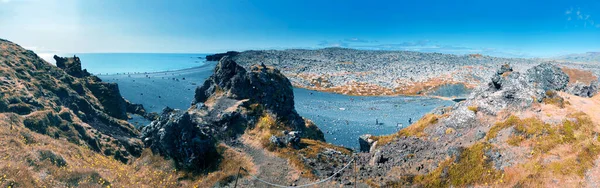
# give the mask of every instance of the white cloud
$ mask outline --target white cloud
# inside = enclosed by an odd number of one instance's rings
[[[8,3],[12,0],[0,0],[1,3]]]

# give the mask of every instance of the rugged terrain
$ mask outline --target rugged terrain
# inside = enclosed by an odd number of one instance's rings
[[[598,79],[570,75],[569,72],[551,63],[542,63],[522,72],[515,71],[508,65],[501,66],[490,77],[489,81],[476,89],[467,100],[458,103],[451,107],[438,109],[417,122],[393,135],[383,136],[374,136],[366,135],[361,138],[361,150],[365,152],[361,154],[361,179],[373,186],[413,186],[436,187],[490,186],[499,187],[598,187],[600,147],[600,141],[597,135],[600,130],[600,119],[598,115],[600,100],[595,89],[590,96],[588,92],[573,92],[574,83],[587,83],[589,79]],[[576,70],[592,75],[589,71]]]
[[[246,70],[231,60],[224,59],[217,66],[214,73],[196,92],[195,99],[189,109],[175,109],[165,108],[161,114],[146,113],[143,106],[130,103],[121,97],[117,84],[104,82],[81,68],[81,60],[77,57],[66,58],[55,56],[56,67],[39,58],[36,54],[8,41],[0,40],[0,77],[0,146],[0,187],[146,187],[190,187],[233,186],[237,173],[241,171],[240,186],[263,187],[267,185],[252,178],[251,174],[274,183],[288,185],[309,183],[331,175],[351,159],[351,150],[325,143],[322,132],[310,121],[299,116],[295,111],[292,86],[288,79],[276,69],[258,64]],[[127,121],[134,113],[155,121],[141,130],[137,129]],[[326,186],[338,186],[342,183],[351,184],[348,177],[338,177],[333,181],[327,182]]]
[[[435,91],[446,85],[457,85],[469,89],[473,89],[489,80],[498,67],[504,64],[511,64],[515,70],[522,71],[545,61],[545,59],[503,58],[486,56],[478,54],[464,55],[457,55],[434,53],[427,53],[407,51],[386,51],[360,50],[340,48],[327,48],[316,50],[278,50],[244,51],[234,56],[234,60],[244,67],[262,63],[280,69],[291,81],[294,86],[308,89],[352,95],[372,96],[377,95],[418,95],[441,96]],[[600,67],[595,63],[573,63],[569,61],[560,61],[560,67],[566,66],[572,68],[591,70],[596,74],[600,74]]]
[[[516,59],[523,62],[505,64],[508,59],[474,55],[466,56],[404,52],[359,51],[333,48],[314,51],[293,50],[285,51],[251,51],[220,57],[213,74],[195,91],[194,100],[187,110],[166,108],[159,114],[146,113],[144,108],[123,99],[116,84],[104,82],[81,68],[81,60],[76,57],[66,58],[55,56],[56,66],[43,61],[36,54],[8,41],[0,39],[0,187],[232,187],[267,187],[263,181],[285,186],[304,185],[331,177],[316,187],[358,186],[363,187],[455,187],[478,186],[517,187],[598,187],[600,172],[600,99],[595,65],[551,62],[538,63],[534,60]],[[365,135],[357,139],[361,146],[360,152],[325,143],[323,134],[316,125],[296,113],[292,86],[304,83],[312,89],[324,90],[320,84],[329,84],[332,88],[343,85],[354,80],[399,90],[388,93],[377,87],[371,90],[360,87],[350,90],[326,90],[356,95],[393,94],[425,94],[444,84],[460,83],[473,88],[469,98],[450,107],[439,108],[395,134],[382,136]],[[134,113],[154,121],[139,130],[127,121]],[[327,78],[311,83],[312,78],[301,76],[306,72]],[[374,70],[360,76],[348,73],[357,70]],[[276,62],[270,61],[274,53],[286,58]],[[407,58],[406,63],[387,63],[386,57],[396,62]],[[449,71],[458,70],[443,79],[435,80]],[[476,61],[481,69],[468,69]],[[399,76],[412,82],[397,82]],[[332,75],[332,70],[347,72]],[[435,85],[420,85],[414,83],[430,83]],[[296,69],[298,65],[306,66],[301,70]]]

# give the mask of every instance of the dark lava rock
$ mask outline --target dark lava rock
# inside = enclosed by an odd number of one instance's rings
[[[75,56],[71,58],[61,57],[54,55],[53,58],[55,59],[57,67],[62,69],[70,75],[79,78],[90,76],[90,73],[85,69],[82,70],[80,58]]]
[[[569,76],[563,72],[561,68],[557,66],[550,63],[542,63],[527,70],[527,75],[530,82],[535,83],[535,86],[545,91],[551,90],[560,91],[564,90],[569,82]]]
[[[281,147],[286,147],[299,148],[300,141],[301,137],[301,132],[299,131],[292,131],[288,133],[287,131],[284,131],[283,136],[277,137],[279,136],[273,135],[270,138],[270,142],[276,146]]]
[[[306,121],[295,111],[293,88],[290,82],[279,70],[259,65],[252,66],[249,72],[229,58],[223,58],[217,65],[213,74],[206,80],[202,86],[197,88],[195,94],[195,100],[192,104],[201,103],[205,103],[210,97],[217,98],[225,98],[239,101],[244,100],[248,100],[247,104],[258,104],[267,112],[276,116],[280,120],[291,126],[292,130],[303,131],[304,135],[310,135],[316,140],[324,140],[323,134],[320,130],[306,131]],[[313,129],[318,129],[315,125]]]
[[[216,150],[215,143],[211,136],[202,131],[197,124],[193,123],[188,113],[178,110],[174,110],[167,107],[163,111],[158,120],[154,121],[149,125],[143,128],[141,137],[146,147],[152,148],[152,151],[173,159],[179,168],[190,169],[203,169],[215,164],[218,154]]]
[[[590,85],[579,82],[575,82],[577,83],[568,86],[566,90],[566,92],[577,96],[586,97],[591,97],[595,95],[598,91],[598,81],[593,81],[589,84]]]
[[[360,150],[362,152],[370,152],[375,142],[371,137],[373,136],[369,134],[367,134],[359,136],[359,140]]]
[[[239,52],[233,51],[229,51],[225,53],[220,53],[211,55],[207,55],[206,58],[207,61],[220,61],[223,57],[228,56],[230,56],[231,57],[239,54]]]
[[[121,95],[118,86],[119,85],[115,83],[95,82],[88,83],[88,87],[93,94],[100,102],[104,108],[107,113],[112,116],[121,119],[127,119],[127,104],[125,100]]]

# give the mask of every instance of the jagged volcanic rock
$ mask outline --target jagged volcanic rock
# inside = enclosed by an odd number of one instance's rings
[[[296,130],[300,130],[305,124],[304,120],[299,116],[295,110],[293,96],[293,88],[289,80],[282,74],[277,69],[269,68],[263,65],[257,65],[253,66],[247,71],[229,58],[225,58],[216,66],[214,74],[206,80],[204,84],[196,89],[195,103],[204,103],[212,96],[217,96],[221,95],[224,97],[235,100],[243,100],[247,99],[250,104],[259,104],[278,117],[283,118]]]
[[[586,97],[591,97],[595,95],[598,91],[598,85],[599,85],[598,81],[594,81],[589,84],[578,82],[567,87],[566,92],[570,93],[577,96]]]
[[[209,134],[205,132],[202,128],[197,127],[192,120],[189,113],[184,111],[176,110],[167,107],[163,111],[160,117],[149,125],[144,127],[142,138],[146,147],[150,147],[155,152],[173,159],[177,162],[178,167],[192,170],[195,168],[204,169],[215,163],[218,157],[214,141]]]
[[[80,78],[90,76],[90,73],[85,69],[82,70],[80,58],[75,56],[71,58],[61,57],[54,55],[53,58],[54,58],[56,62],[56,66],[64,70],[70,75],[76,77]]]

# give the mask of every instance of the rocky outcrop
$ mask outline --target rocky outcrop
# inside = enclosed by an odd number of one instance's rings
[[[582,82],[577,82],[568,86],[566,90],[566,92],[577,96],[586,97],[591,97],[598,93],[598,85],[599,85],[598,81],[593,81],[589,84],[581,83]]]
[[[205,57],[207,61],[218,61],[222,59],[222,58],[226,56],[230,56],[231,57],[239,54],[239,52],[233,51],[229,51],[225,53],[219,53],[211,55],[208,55]]]
[[[451,107],[437,109],[434,114],[427,115],[417,122],[394,135],[386,136],[376,136],[364,135],[359,138],[362,152],[359,157],[361,172],[367,172],[359,174],[359,179],[375,179],[381,182],[410,182],[397,177],[413,177],[425,174],[433,174],[435,179],[439,179],[443,182],[448,180],[447,169],[438,169],[442,161],[455,160],[446,163],[469,165],[474,162],[469,158],[463,158],[474,151],[481,152],[478,156],[490,160],[484,164],[489,165],[491,169],[501,169],[514,163],[514,156],[504,156],[508,153],[491,147],[494,143],[505,144],[491,138],[501,134],[511,134],[503,132],[499,133],[489,129],[495,125],[496,118],[502,118],[508,114],[519,114],[520,112],[537,113],[536,108],[542,102],[559,96],[553,91],[565,91],[570,78],[556,65],[549,63],[544,63],[533,67],[523,73],[514,71],[510,65],[503,65],[491,77],[490,81],[476,89],[467,100],[457,103]],[[402,186],[414,186],[411,182]],[[390,184],[379,184],[384,187]],[[512,131],[515,129],[508,129],[504,131]],[[442,175],[436,174],[441,171]]]
[[[0,40],[1,49],[0,58],[0,113],[14,113],[20,115],[23,125],[33,131],[58,139],[64,139],[75,144],[86,145],[91,149],[126,163],[135,157],[141,154],[142,142],[136,137],[140,134],[132,125],[123,120],[127,118],[123,100],[116,85],[105,83],[81,69],[81,63],[79,57],[63,58],[56,56],[57,66],[52,65],[43,60],[34,53],[6,40]]]
[[[112,116],[121,119],[128,119],[127,112],[127,104],[125,100],[121,95],[117,83],[93,82],[88,82],[87,86],[92,93],[99,101],[102,105],[107,113]]]
[[[269,138],[270,142],[278,147],[291,147],[296,149],[300,148],[299,147],[301,136],[301,132],[297,131],[288,132],[283,130],[282,135],[284,136],[277,136],[273,135]]]
[[[562,71],[558,66],[550,63],[543,63],[527,70],[526,73],[514,72],[509,65],[503,65],[492,78],[491,82],[485,87],[478,88],[469,98],[466,104],[472,106],[477,106],[480,111],[490,114],[495,114],[499,111],[505,109],[521,110],[530,106],[535,102],[541,102],[546,96],[546,91],[564,91],[569,81],[569,76]]]
[[[197,88],[194,103],[203,103],[215,101],[215,99],[225,98],[230,100],[243,101],[247,104],[255,104],[260,105],[263,109],[277,117],[295,130],[303,130],[306,124],[304,120],[295,110],[294,103],[293,88],[289,80],[277,69],[269,68],[264,65],[256,65],[251,67],[249,72],[229,58],[225,58],[216,66],[214,74],[206,80],[202,86]],[[324,140],[320,137],[319,140]]]
[[[363,152],[371,152],[376,147],[377,141],[373,140],[372,138],[373,136],[369,134],[364,134],[366,135],[362,135],[359,137],[359,141],[360,151]]]
[[[534,87],[541,89],[545,91],[552,90],[556,91],[560,91],[564,90],[567,86],[569,82],[569,76],[563,72],[561,68],[553,64],[549,63],[543,63],[533,67],[527,70],[527,74],[530,83],[535,83]]]
[[[274,118],[282,130],[287,130],[281,135],[269,135],[274,145],[297,148],[301,138],[310,138],[316,140],[324,140],[323,133],[313,124],[304,120],[294,109],[293,92],[291,84],[278,70],[261,65],[254,66],[248,71],[240,66],[229,58],[224,58],[218,63],[212,76],[207,79],[204,84],[196,89],[195,98],[190,108],[186,111],[167,109],[163,111],[159,119],[142,129],[142,136],[145,146],[160,154],[173,159],[182,167],[190,167],[198,166],[206,168],[216,161],[206,161],[212,157],[206,157],[215,155],[214,143],[227,142],[234,140],[248,128],[255,128],[262,118]]]
[[[75,56],[71,58],[64,57],[60,57],[54,54],[53,58],[55,59],[57,67],[62,69],[67,73],[72,76],[79,78],[90,76],[90,74],[86,69],[82,69],[80,58]]]
[[[172,158],[176,161],[179,168],[192,170],[199,169],[204,169],[215,164],[218,157],[215,145],[215,141],[209,133],[203,129],[204,127],[198,127],[192,120],[189,113],[184,111],[176,110],[167,107],[163,111],[160,117],[149,125],[142,128],[142,139],[146,147],[151,148],[153,152]]]

